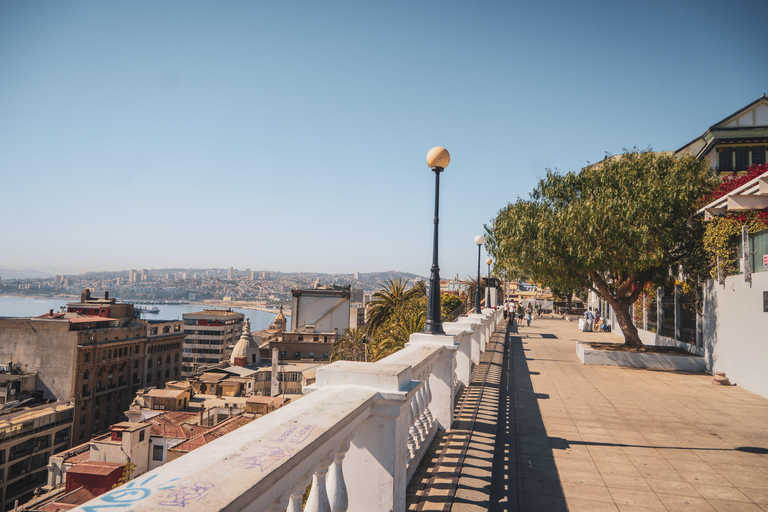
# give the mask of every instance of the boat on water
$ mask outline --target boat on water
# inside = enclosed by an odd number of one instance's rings
[[[148,308],[150,307],[135,306],[134,309],[135,312],[143,313],[158,314],[159,314],[160,311],[158,307],[154,307]]]

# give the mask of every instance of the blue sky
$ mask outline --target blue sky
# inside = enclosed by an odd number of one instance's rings
[[[666,151],[679,148],[719,120],[768,92],[768,32],[754,22],[766,13],[764,0],[740,1],[359,2],[173,1],[40,1],[0,0],[0,267],[63,266],[78,270],[178,267],[228,267],[290,271],[338,272],[400,270],[428,276],[430,264],[434,178],[424,162],[427,151],[438,144],[449,149],[453,160],[441,177],[440,262],[442,277],[475,274],[477,253],[472,240],[506,203],[529,192],[548,167],[568,172],[632,146]]]

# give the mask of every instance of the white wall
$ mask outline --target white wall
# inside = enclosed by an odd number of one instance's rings
[[[721,285],[715,281],[707,281],[704,290],[703,337],[708,370],[725,372],[730,381],[768,398],[768,317],[768,313],[763,312],[763,292],[768,290],[768,272],[759,272],[752,275],[753,284],[745,283],[743,274],[726,278],[725,285]]]
[[[349,327],[350,303],[348,298],[342,301],[341,297],[337,296],[325,297],[313,295],[301,295],[298,299],[298,304],[295,296],[293,302],[292,330],[299,330],[307,324],[315,324],[315,332],[337,332],[341,335],[345,329]]]

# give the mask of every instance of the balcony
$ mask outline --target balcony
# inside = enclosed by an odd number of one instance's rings
[[[473,366],[477,364],[501,316],[501,310],[484,310],[483,314],[472,314],[444,325],[445,335],[414,334],[404,349],[376,363],[338,362],[318,370],[316,384],[308,387],[307,396],[174,461],[152,471],[87,503],[80,509],[89,511],[109,507],[130,507],[133,511],[190,510],[301,511],[304,491],[312,483],[305,511],[404,511],[406,507],[406,488],[435,436],[453,426],[455,398],[461,387],[469,385]]]

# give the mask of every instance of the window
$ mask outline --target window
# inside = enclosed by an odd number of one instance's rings
[[[178,376],[179,370],[180,369],[176,368],[174,370],[174,376]]]
[[[88,393],[88,388],[87,384],[83,384],[82,389],[82,394],[85,395]]]
[[[295,351],[294,353],[294,357],[296,358],[300,358],[301,356],[301,355],[300,351]]]
[[[177,352],[174,356],[174,362],[178,362],[179,358],[179,354]]]
[[[749,166],[749,148],[745,146],[743,147],[738,147],[734,149],[735,159],[735,171],[741,171],[746,170]]]
[[[317,335],[316,335],[313,337],[313,341],[316,342],[320,341],[319,340],[319,336]]]
[[[150,357],[148,360],[147,366],[148,368],[152,368],[152,360]]]
[[[84,362],[89,362],[90,360],[90,352],[85,352],[84,355]]]
[[[169,353],[166,357],[166,364],[170,364],[171,360],[170,354]]]
[[[135,360],[134,363],[134,369],[137,369],[139,365],[139,364],[138,360]]]
[[[162,461],[163,459],[163,446],[161,445],[157,445],[153,446],[153,460],[156,461]]]
[[[165,377],[166,379],[170,377],[170,369],[166,369],[165,372]]]
[[[141,430],[139,436],[139,442],[140,442],[144,441],[145,437],[145,430]]]
[[[158,371],[156,374],[155,380],[158,381],[161,379],[161,373]]]
[[[88,380],[89,376],[89,371],[87,370],[85,370],[83,374],[83,380]]]
[[[157,360],[157,364],[159,367],[162,363],[162,357],[158,357]]]
[[[725,171],[732,171],[733,167],[732,154],[733,152],[731,148],[723,148],[719,150],[718,159],[718,170],[722,172]]]
[[[157,327],[152,327],[150,330],[150,335],[156,335],[158,331]]]
[[[314,352],[309,352],[308,357],[308,358],[313,359],[314,359]]]
[[[751,148],[752,160],[752,165],[758,164],[762,164],[766,163],[766,146],[760,146]]]

